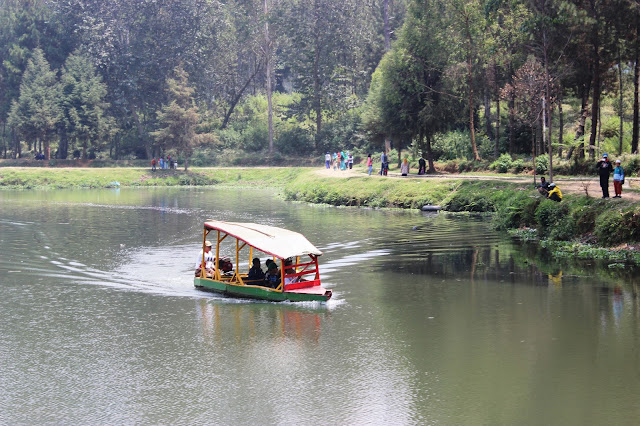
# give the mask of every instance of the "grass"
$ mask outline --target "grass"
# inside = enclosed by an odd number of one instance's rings
[[[260,168],[193,168],[186,172],[182,170],[160,170],[153,172],[148,168],[23,168],[1,167],[0,172],[0,187],[12,189],[104,188],[113,186],[116,181],[122,187],[173,186],[210,186],[244,188],[276,188],[283,191],[286,200],[342,206],[418,209],[425,205],[440,205],[447,212],[494,212],[493,219],[496,228],[508,230],[521,229],[526,230],[515,234],[530,240],[535,239],[568,243],[575,245],[553,248],[561,255],[595,257],[601,253],[590,248],[597,246],[617,246],[640,241],[640,205],[627,200],[604,200],[574,194],[566,197],[561,204],[542,199],[532,187],[531,182],[506,180],[430,179],[391,179],[369,178],[364,175],[337,179],[317,175],[314,168],[282,167]],[[624,260],[640,261],[636,255]]]

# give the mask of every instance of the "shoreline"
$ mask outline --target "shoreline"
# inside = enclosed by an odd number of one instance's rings
[[[88,189],[122,187],[216,187],[239,188],[272,188],[281,191],[285,200],[340,206],[380,208],[420,209],[426,205],[438,205],[446,212],[493,213],[492,220],[496,229],[509,231],[520,239],[534,238],[541,243],[548,241],[559,242],[551,249],[559,255],[566,253],[589,253],[593,247],[608,249],[613,259],[619,258],[621,249],[629,253],[624,258],[640,264],[640,252],[636,245],[640,240],[640,195],[635,189],[623,191],[623,198],[604,200],[591,196],[600,190],[594,179],[574,178],[574,186],[570,186],[571,178],[556,179],[564,194],[563,203],[558,203],[543,199],[533,187],[533,176],[434,175],[401,177],[393,175],[385,177],[367,175],[361,167],[345,172],[322,169],[315,167],[263,167],[193,168],[186,172],[182,170],[158,170],[153,172],[148,168],[53,168],[1,167],[0,172],[0,190],[23,190]],[[625,186],[639,185],[636,178],[628,181]],[[584,181],[589,182],[589,187],[585,190]],[[533,238],[530,230],[536,230]]]

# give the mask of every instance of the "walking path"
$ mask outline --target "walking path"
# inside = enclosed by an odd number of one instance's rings
[[[513,176],[508,176],[457,174],[447,174],[425,175],[410,174],[406,177],[402,177],[400,173],[394,172],[389,172],[387,177],[382,177],[376,173],[368,177],[365,170],[361,168],[355,168],[351,170],[335,171],[331,169],[322,168],[317,170],[317,174],[324,177],[342,178],[353,177],[357,177],[395,179],[452,179],[509,181],[510,182],[526,184],[533,184],[533,175]],[[599,178],[596,176],[592,177],[564,177],[553,180],[564,194],[579,194],[583,195],[587,194],[592,197],[601,197],[602,192],[599,183]],[[623,187],[622,197],[636,202],[640,202],[640,178],[626,178]],[[611,178],[609,191],[612,197],[614,195],[613,182]],[[539,182],[539,178],[535,181]]]

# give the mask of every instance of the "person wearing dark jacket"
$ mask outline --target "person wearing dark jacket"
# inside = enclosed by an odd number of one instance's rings
[[[604,199],[609,199],[609,190],[608,186],[609,178],[613,170],[613,165],[609,162],[607,153],[604,153],[602,159],[598,161],[597,166],[599,173],[600,181],[600,185],[602,189],[603,196],[601,197]]]
[[[540,179],[540,184],[536,186],[540,194],[546,197],[548,196],[549,189],[549,185],[550,185],[546,180],[544,176],[543,175]]]
[[[261,268],[260,263],[260,259],[255,257],[252,261],[252,268],[250,268],[248,275],[248,280],[263,280],[265,276],[265,275]]]

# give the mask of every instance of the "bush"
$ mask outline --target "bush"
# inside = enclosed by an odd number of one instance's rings
[[[545,174],[548,172],[549,168],[549,157],[547,154],[543,154],[536,157],[535,163],[536,171],[537,174]]]
[[[535,212],[535,218],[538,225],[539,232],[542,237],[551,236],[553,228],[558,227],[562,228],[566,225],[563,222],[569,221],[575,224],[573,220],[569,215],[569,210],[566,204],[564,204],[549,200],[545,200],[540,203]]]
[[[607,211],[601,214],[597,217],[594,232],[594,234],[598,240],[598,242],[604,245],[613,245],[618,244],[626,239],[628,234],[628,230],[625,225],[623,218],[623,216],[620,211],[615,210],[613,211]]]
[[[454,131],[450,132],[436,134],[433,139],[432,146],[433,155],[435,160],[443,160],[464,159],[471,160],[473,157],[470,142],[470,134],[466,131]]]
[[[515,173],[521,173],[524,169],[525,171],[525,165],[523,160],[521,159],[515,159],[511,164],[512,172]]]
[[[512,166],[512,158],[508,153],[503,154],[488,167],[492,170],[495,170],[500,173],[507,173]]]
[[[295,127],[282,132],[274,142],[276,149],[283,154],[311,154],[314,150],[314,139],[312,134],[303,128]]]

